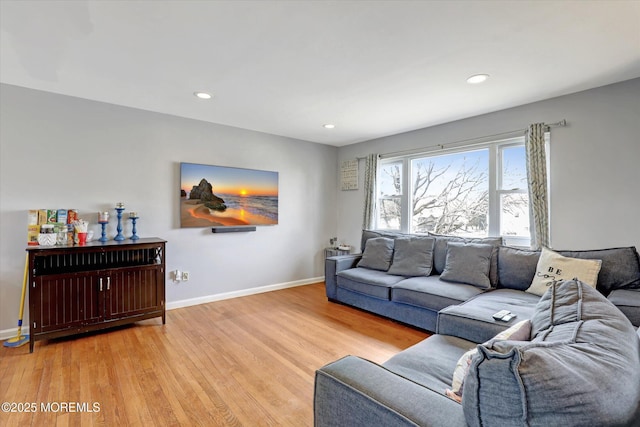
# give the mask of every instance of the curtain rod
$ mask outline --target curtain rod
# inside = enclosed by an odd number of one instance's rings
[[[516,136],[527,131],[527,129],[518,129],[516,130],[508,131],[490,135],[451,142],[443,144],[437,144],[432,146],[416,149],[406,150],[382,154],[379,155],[379,158],[397,157],[397,156],[414,154],[425,153],[437,150],[443,150],[449,148],[456,148],[484,144],[500,137]],[[546,131],[553,127],[563,127],[567,125],[566,119],[563,119],[557,122],[545,125]],[[366,159],[366,157],[357,157],[357,160],[361,160]]]

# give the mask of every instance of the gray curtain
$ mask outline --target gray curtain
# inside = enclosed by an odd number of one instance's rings
[[[549,229],[548,206],[547,181],[545,144],[544,132],[546,127],[544,123],[536,123],[530,125],[526,133],[525,145],[529,200],[530,204],[531,244],[531,249],[538,249],[544,246],[549,247]]]
[[[364,206],[363,229],[371,229],[375,227],[376,201],[376,185],[379,154],[369,154],[366,158],[364,182],[365,200]]]

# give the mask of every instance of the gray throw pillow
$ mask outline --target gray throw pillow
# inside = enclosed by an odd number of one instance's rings
[[[494,251],[492,257],[490,272],[489,276],[491,281],[492,286],[496,286],[498,282],[498,255],[497,257],[498,248],[502,243],[502,237],[466,238],[456,236],[444,235],[429,232],[429,236],[437,238],[434,248],[434,270],[435,274],[440,274],[444,271],[446,259],[447,246],[449,242],[470,243],[489,244],[494,246]]]
[[[483,289],[487,289],[491,288],[491,282],[489,276],[492,255],[494,247],[488,244],[448,242],[445,267],[440,277],[442,280],[446,281],[469,284]]]
[[[433,251],[435,239],[431,237],[396,238],[393,258],[393,262],[388,272],[390,274],[404,276],[430,276],[432,268]]]
[[[498,253],[498,268],[499,288],[503,288],[514,289],[524,291],[529,288],[536,272],[537,265],[540,255],[540,251],[504,246],[500,246]]]
[[[367,240],[362,258],[356,266],[366,268],[384,271],[388,271],[392,260],[394,248],[394,240],[389,238],[382,237],[378,237]]]

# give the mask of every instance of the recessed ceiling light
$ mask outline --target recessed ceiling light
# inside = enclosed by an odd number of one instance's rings
[[[469,77],[466,81],[470,84],[476,84],[481,83],[487,80],[489,76],[488,74],[477,74]]]
[[[334,129],[335,127],[335,125],[333,124],[324,124],[323,127],[327,129]]]
[[[212,95],[208,93],[204,92],[194,92],[194,95],[199,98],[202,99],[211,99],[212,97]]]

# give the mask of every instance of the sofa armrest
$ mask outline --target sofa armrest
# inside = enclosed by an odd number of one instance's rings
[[[411,426],[466,426],[462,406],[445,396],[404,378],[372,362],[353,356],[347,356],[316,371],[314,397],[314,427],[342,426],[367,427],[376,425]]]
[[[635,327],[640,326],[640,289],[616,289],[609,294],[608,299],[622,311]]]
[[[336,299],[337,289],[336,274],[341,271],[353,268],[357,265],[357,263],[361,258],[362,254],[353,254],[349,255],[343,255],[330,257],[325,260],[325,282],[326,294],[329,299]]]

